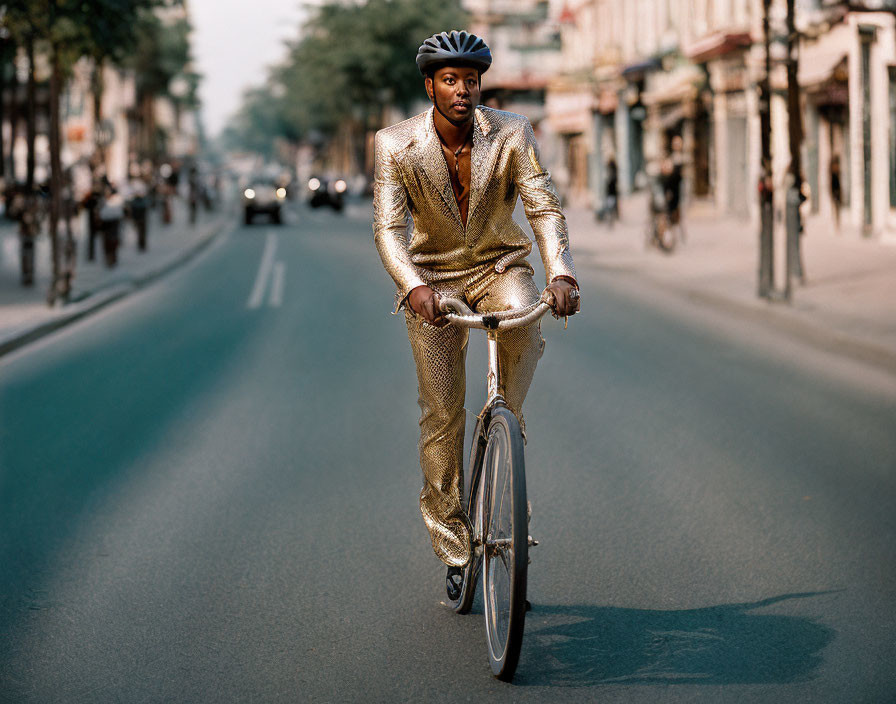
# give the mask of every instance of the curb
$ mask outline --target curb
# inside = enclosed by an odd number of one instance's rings
[[[226,229],[230,219],[223,216],[207,226],[208,233],[171,260],[144,274],[102,285],[95,289],[83,292],[61,309],[58,316],[33,326],[14,332],[0,340],[0,357],[4,356],[58,330],[82,319],[144,288],[189,263],[207,248]]]
[[[641,281],[697,304],[709,306],[720,312],[735,314],[753,323],[764,325],[776,331],[825,351],[832,352],[870,365],[896,376],[896,351],[871,341],[860,339],[836,330],[825,329],[784,308],[775,308],[787,304],[770,301],[750,303],[738,300],[710,290],[699,289],[655,277],[645,272],[629,268],[597,264],[596,269],[614,276],[625,274],[629,276],[634,275]]]

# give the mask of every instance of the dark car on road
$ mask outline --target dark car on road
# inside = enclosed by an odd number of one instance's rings
[[[328,206],[332,208],[336,211],[341,211],[344,206],[344,196],[347,190],[347,184],[345,180],[341,178],[331,179],[314,177],[309,180],[308,186],[310,193],[309,203],[312,208],[316,208],[324,206]]]
[[[243,192],[244,224],[251,224],[256,214],[267,214],[273,223],[281,224],[281,206],[287,195],[286,189],[271,181],[252,179]]]

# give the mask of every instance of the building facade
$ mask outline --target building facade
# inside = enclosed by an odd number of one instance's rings
[[[527,114],[551,143],[549,163],[566,202],[600,208],[603,201],[607,162],[615,160],[622,194],[645,187],[658,159],[673,152],[683,165],[687,199],[703,199],[719,212],[752,221],[759,220],[757,186],[760,172],[760,130],[758,85],[766,70],[762,0],[556,0],[516,3],[480,0],[467,3],[474,17],[473,28],[489,40],[495,55],[495,75],[489,74],[483,89],[501,97],[501,106]],[[831,186],[832,162],[840,182],[841,219],[847,231],[885,239],[896,233],[896,1],[843,2],[835,0],[796,0],[796,25],[799,36],[799,82],[803,143],[801,159],[813,213],[831,217],[835,207]],[[781,195],[789,157],[786,69],[786,0],[771,0],[770,13],[772,160],[775,186]]]

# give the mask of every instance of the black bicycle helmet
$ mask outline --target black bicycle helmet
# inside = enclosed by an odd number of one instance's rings
[[[442,32],[427,38],[419,48],[416,59],[416,63],[419,69],[424,76],[442,66],[456,64],[472,66],[483,73],[490,67],[492,60],[491,52],[483,40],[477,36],[464,31],[454,30],[450,32]]]

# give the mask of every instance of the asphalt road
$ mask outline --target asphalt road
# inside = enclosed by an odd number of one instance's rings
[[[565,330],[549,317],[544,325],[548,346],[527,402],[529,492],[534,504],[532,531],[541,541],[530,569],[530,612],[518,676],[513,686],[494,681],[488,668],[481,615],[456,616],[441,605],[443,570],[432,554],[417,506],[416,387],[402,318],[390,316],[392,286],[373,249],[367,209],[340,214],[298,210],[288,225],[236,227],[193,264],[151,288],[0,362],[0,700],[7,702],[530,702],[896,702],[896,380],[655,291],[582,261],[583,311]],[[484,390],[484,341],[469,348],[469,407],[478,410]]]

